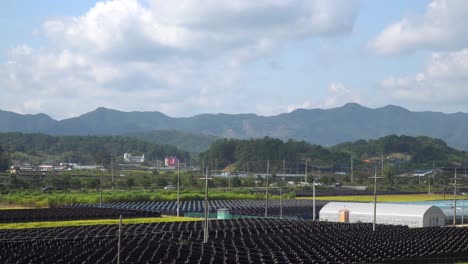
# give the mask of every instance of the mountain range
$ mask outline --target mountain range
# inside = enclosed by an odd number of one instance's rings
[[[464,113],[416,112],[397,106],[391,105],[373,109],[365,107],[355,103],[349,103],[341,107],[330,109],[299,109],[289,113],[280,114],[275,116],[261,116],[254,114],[202,114],[191,117],[174,118],[159,112],[124,112],[101,107],[91,112],[75,117],[58,121],[45,114],[23,115],[6,111],[0,111],[0,132],[14,132],[33,133],[37,132],[54,135],[116,135],[145,133],[158,130],[177,130],[185,133],[206,135],[229,138],[255,138],[268,136],[283,139],[303,140],[315,144],[329,146],[344,142],[365,139],[373,139],[392,134],[414,136],[427,136],[444,140],[451,146],[460,149],[468,149],[468,114]],[[152,138],[147,134],[144,138]]]

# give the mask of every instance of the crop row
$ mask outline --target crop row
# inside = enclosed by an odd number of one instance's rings
[[[0,222],[6,223],[34,221],[45,221],[68,220],[94,219],[113,218],[117,218],[121,215],[126,218],[143,217],[158,217],[162,215],[156,211],[136,210],[132,210],[116,208],[105,208],[87,207],[85,208],[55,208],[33,209],[26,209],[4,210],[0,211]]]
[[[443,228],[439,227],[412,229],[401,226],[390,226],[378,225],[376,231],[372,231],[372,225],[317,222],[302,220],[259,219],[213,220],[209,222],[209,237],[207,243],[203,243],[203,222],[181,222],[128,225],[123,227],[122,238],[121,263],[383,263],[415,263],[456,262],[468,260],[468,228]],[[44,229],[0,230],[0,263],[115,263],[117,258],[118,227],[101,225]]]
[[[356,190],[343,187],[344,188],[338,187],[339,188],[325,189],[319,189],[315,191],[315,196],[349,196],[368,195],[372,195],[374,190]],[[414,192],[402,191],[388,190],[386,191],[379,191],[379,195],[393,195],[424,194],[428,192]],[[299,190],[295,191],[296,197],[309,197],[313,196],[313,190],[306,189],[304,190]],[[273,190],[272,194],[276,194]]]
[[[308,219],[313,217],[313,202],[310,200],[301,200],[289,199],[287,200],[269,200],[267,208],[269,217],[279,217],[282,212],[282,216],[286,217],[303,218]],[[231,214],[251,216],[265,216],[266,200],[213,200],[209,202],[209,212],[216,213],[218,209],[230,209]],[[102,205],[103,208],[126,209],[138,210],[155,211],[170,215],[175,215],[177,211],[177,203],[174,201],[160,201],[158,202],[128,202],[106,203]],[[195,200],[191,201],[180,201],[180,211],[181,215],[189,213],[199,213],[204,212],[204,201],[200,200]],[[318,211],[327,203],[322,201],[316,201],[316,218],[318,218]],[[69,205],[73,207],[80,207],[84,208],[97,205],[80,204],[76,205]]]

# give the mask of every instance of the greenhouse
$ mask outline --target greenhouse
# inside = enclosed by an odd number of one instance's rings
[[[439,207],[431,205],[396,204],[387,203],[377,203],[376,210],[376,224],[405,225],[411,227],[418,227],[441,226],[445,225],[445,215]],[[359,223],[357,222],[368,223],[373,222],[374,204],[370,203],[333,202],[330,202],[321,209],[319,216],[321,221]]]

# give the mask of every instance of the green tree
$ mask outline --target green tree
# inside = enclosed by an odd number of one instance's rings
[[[128,178],[126,181],[126,186],[131,188],[132,187],[136,186],[135,185],[135,179],[131,178]]]
[[[95,178],[85,178],[80,181],[81,186],[83,186],[87,188],[97,188],[99,185],[99,180]]]
[[[161,188],[162,188],[168,185],[168,182],[166,178],[161,176],[160,175],[157,179],[156,177],[156,181],[155,183],[156,187]]]
[[[13,174],[10,174],[9,179],[9,186],[12,188],[19,188],[24,186],[24,183],[19,179],[17,175]]]
[[[9,169],[8,167],[9,163],[8,165],[8,159],[7,155],[3,150],[1,146],[0,147],[0,171],[4,171],[8,169]]]
[[[139,177],[138,184],[146,188],[152,187],[151,186],[151,181],[149,177],[145,175],[146,176],[144,176],[140,178]]]
[[[239,177],[237,176],[233,177],[231,179],[231,187],[241,187],[241,181]]]
[[[394,181],[394,177],[396,173],[396,169],[394,165],[390,164],[384,164],[383,175],[385,180],[388,184],[392,184]]]
[[[228,179],[224,177],[214,177],[213,180],[213,185],[216,187],[228,187]]]

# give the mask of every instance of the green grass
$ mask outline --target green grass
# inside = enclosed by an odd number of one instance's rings
[[[430,194],[432,195],[424,194],[416,194],[412,195],[377,195],[377,202],[412,202],[423,201],[440,200],[444,200],[444,196],[440,194]],[[365,195],[363,196],[326,196],[316,197],[317,200],[340,201],[357,202],[373,202],[373,195]],[[453,196],[445,195],[445,200],[449,200],[453,198]],[[300,199],[312,199],[312,197],[306,197],[304,198],[297,198]],[[461,196],[460,198],[464,199]]]
[[[78,226],[101,225],[117,225],[119,221],[118,219],[99,219],[97,220],[83,220],[61,221],[34,222],[18,223],[4,223],[0,224],[0,229],[14,229],[37,228],[50,228],[55,227]],[[201,221],[201,218],[178,217],[166,216],[161,217],[147,218],[133,218],[123,219],[123,224],[134,224],[147,223],[170,222],[178,222],[197,221]]]
[[[12,206],[1,204],[0,205],[0,210],[9,210],[26,209],[34,209],[34,207],[17,206]]]
[[[98,204],[100,197],[99,192],[94,191],[90,192],[68,191],[56,192],[48,194],[37,191],[18,191],[0,195],[0,207],[28,207],[32,208],[43,207],[54,207],[69,204]],[[141,202],[148,201],[176,201],[176,191],[172,190],[133,190],[117,191],[105,190],[103,192],[102,199],[104,203],[113,202],[130,202],[137,201]],[[209,199],[215,200],[228,199],[263,199],[264,193],[254,193],[244,190],[234,190],[230,191],[218,190],[211,190],[209,194]],[[204,199],[204,190],[183,190],[180,194],[180,200],[199,200]],[[284,197],[294,198],[287,195],[286,193]],[[273,200],[278,197],[272,197]]]

